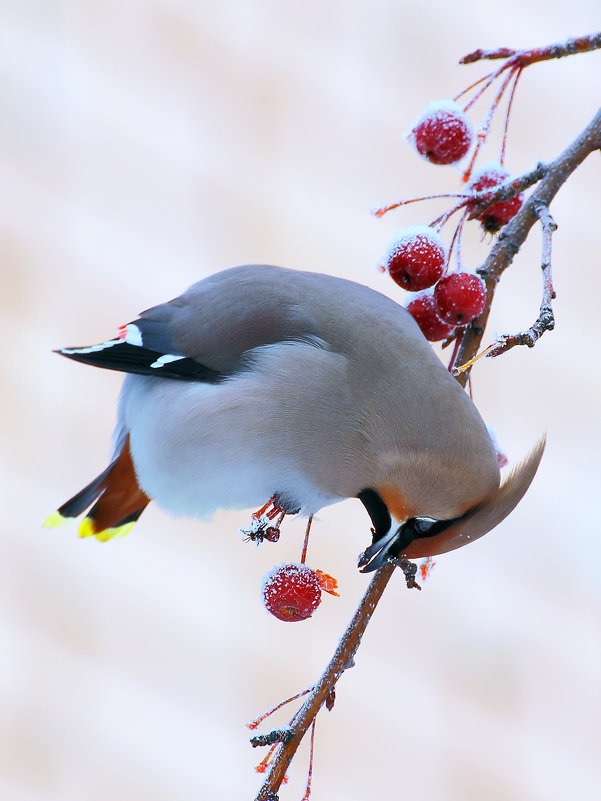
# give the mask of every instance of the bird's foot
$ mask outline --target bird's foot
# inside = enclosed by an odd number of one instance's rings
[[[239,529],[244,536],[245,541],[250,541],[254,542],[258,545],[262,543],[265,539],[271,542],[278,542],[280,535],[280,527],[283,520],[287,513],[283,508],[278,505],[278,499],[274,494],[264,506],[252,514],[251,519],[251,523],[249,527]]]

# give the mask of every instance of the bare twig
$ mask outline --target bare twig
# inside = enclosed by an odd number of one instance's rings
[[[267,733],[256,735],[250,739],[250,742],[253,747],[272,745],[276,743],[288,743],[296,735],[292,728],[288,727],[281,729],[274,729]]]
[[[548,208],[560,188],[586,157],[595,151],[601,149],[601,108],[589,124],[558,158],[547,166],[544,177],[517,215],[504,227],[484,264],[478,271],[485,282],[487,291],[486,305],[483,313],[467,327],[456,362],[464,367],[474,360],[479,350],[489,314],[496,286],[504,270],[508,267],[526,239],[532,227],[539,218],[538,208]],[[464,387],[467,383],[470,372],[469,366],[457,375],[457,379]]]
[[[556,296],[552,282],[551,262],[552,234],[557,229],[557,225],[551,216],[547,207],[541,203],[537,206],[536,210],[541,223],[543,240],[542,245],[542,263],[541,267],[543,276],[543,295],[538,318],[530,328],[523,332],[512,335],[503,335],[487,350],[486,357],[496,357],[517,345],[525,345],[532,348],[545,331],[554,330],[555,322],[552,306],[552,301]]]
[[[372,209],[371,213],[377,217],[381,217],[388,212],[407,204],[425,200],[445,198],[459,198],[459,202],[428,224],[439,230],[455,212],[469,205],[470,213],[468,220],[479,216],[491,206],[511,199],[541,180],[546,174],[548,167],[540,161],[533,170],[520,176],[515,177],[492,188],[487,188],[480,191],[467,191],[463,193],[449,193],[426,196],[397,201],[388,205]]]
[[[479,49],[467,55],[460,59],[459,64],[469,64],[480,60],[509,59],[506,69],[515,64],[522,67],[541,61],[560,58],[570,55],[586,52],[601,48],[601,32],[580,37],[569,39],[563,43],[527,50],[518,50],[507,48],[501,48],[494,50],[487,50]]]

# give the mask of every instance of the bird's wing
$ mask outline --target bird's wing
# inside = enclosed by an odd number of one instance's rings
[[[251,265],[228,270],[200,281],[174,300],[146,310],[139,318],[121,328],[119,336],[93,346],[62,348],[56,352],[75,360],[107,369],[193,381],[218,382],[239,369],[244,355],[258,347],[284,341],[317,341],[317,326],[312,319],[305,285],[309,274],[263,265]],[[347,283],[325,276],[312,276],[341,284]]]

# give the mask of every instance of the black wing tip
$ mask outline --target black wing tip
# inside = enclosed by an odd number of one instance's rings
[[[78,362],[101,368],[122,372],[188,381],[195,381],[207,383],[218,383],[224,380],[227,376],[179,353],[164,353],[131,343],[121,339],[113,339],[94,346],[56,349],[54,352]]]

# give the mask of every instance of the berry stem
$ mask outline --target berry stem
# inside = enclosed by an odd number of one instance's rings
[[[257,718],[247,724],[247,727],[252,730],[256,729],[264,720],[289,703],[302,697],[308,694],[313,689],[312,687],[298,693],[287,699],[281,702]]]
[[[308,547],[309,537],[310,532],[313,518],[312,514],[308,519],[306,528],[304,542],[300,562],[301,564],[305,564],[306,556]]]
[[[490,73],[486,76],[484,85],[479,90],[463,108],[464,112],[466,112],[475,104],[488,88],[504,71],[511,68],[511,64],[508,63],[503,65],[496,70]]]
[[[465,222],[467,218],[468,213],[466,208],[456,228],[451,241],[448,254],[446,269],[448,271],[450,266],[453,249],[455,249],[457,269],[458,271],[462,271],[462,253],[461,244],[463,228]]]
[[[508,131],[509,124],[513,102],[518,82],[524,69],[520,67],[515,74],[515,79],[512,86],[509,98],[507,109],[502,141],[502,144],[499,162],[501,166],[504,166]]]
[[[313,770],[314,748],[314,744],[316,721],[315,717],[311,726],[310,747],[309,764],[308,769],[306,789],[305,793],[301,801],[309,801],[311,794],[311,790]]]
[[[466,199],[470,196],[465,193],[442,193],[401,200],[385,206],[373,208],[369,211],[373,216],[380,218],[390,211],[405,205],[426,200],[449,198],[462,198]]]
[[[453,373],[453,369],[455,362],[463,337],[463,332],[459,332],[456,337],[451,357],[448,366],[448,371]]]
[[[519,68],[512,66],[509,71],[489,108],[487,113],[479,127],[476,139],[477,141],[468,167],[463,174],[463,181],[466,182],[469,180],[474,164],[481,149],[485,143],[489,135],[492,122],[495,113],[506,89]]]
[[[458,211],[466,206],[470,199],[470,196],[467,196],[466,199],[457,204],[429,223],[427,224],[439,233],[451,216]]]
[[[272,504],[275,504],[276,496],[274,495],[258,510],[250,515],[254,519],[260,519],[262,515],[264,515]]]
[[[499,72],[496,70],[494,70],[480,78],[470,85],[464,89],[452,99],[455,103],[462,97],[470,91]],[[463,111],[467,110],[464,106]]]

